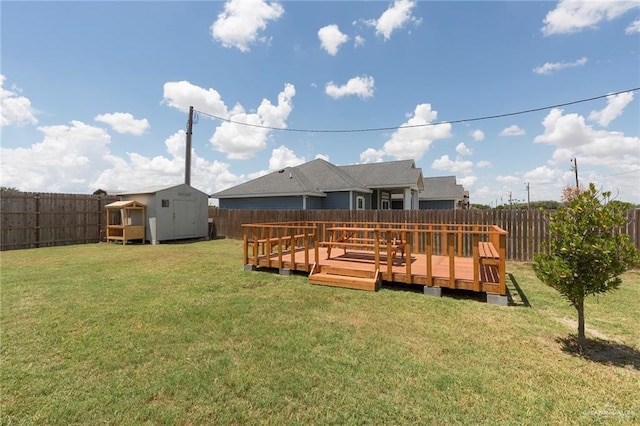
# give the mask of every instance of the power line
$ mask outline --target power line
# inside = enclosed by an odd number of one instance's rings
[[[535,108],[508,113],[447,121],[443,121],[431,123],[384,127],[365,128],[357,129],[316,129],[282,128],[241,122],[207,113],[199,110],[194,110],[197,112],[215,119],[233,124],[269,130],[294,132],[313,133],[358,133],[384,131],[396,130],[402,128],[412,128],[436,126],[443,124],[454,124],[487,120],[507,117],[526,114],[536,112],[588,102],[605,98],[609,96],[613,96],[628,92],[634,92],[640,90],[640,87],[634,88],[583,99],[543,107]]]

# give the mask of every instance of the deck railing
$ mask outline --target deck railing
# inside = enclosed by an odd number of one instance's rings
[[[456,281],[456,258],[473,258],[473,279],[469,290],[486,291],[502,295],[506,294],[506,231],[495,225],[435,224],[416,223],[299,221],[294,222],[243,224],[244,242],[244,260],[246,265],[260,265],[276,268],[290,268],[310,272],[313,265],[320,262],[319,247],[332,240],[336,247],[341,247],[334,230],[344,231],[351,227],[355,230],[348,235],[351,241],[367,241],[361,245],[374,253],[375,269],[380,271],[384,280],[416,284],[433,285],[435,278],[442,282],[442,277],[433,277],[433,256],[444,256],[448,258],[449,274],[447,287],[460,288]],[[424,270],[416,270],[411,261],[403,262],[404,273],[394,272],[393,258],[390,262],[392,239],[402,240],[402,249],[396,257],[404,253],[404,259],[411,259],[412,253],[426,256],[426,266]],[[485,259],[479,249],[480,243],[489,243],[497,254],[497,258]],[[292,254],[291,263],[284,265],[283,254]]]

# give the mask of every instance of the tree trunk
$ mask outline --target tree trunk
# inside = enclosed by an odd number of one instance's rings
[[[584,298],[580,298],[576,303],[576,307],[578,314],[578,344],[581,350],[583,349],[586,342],[585,330],[584,309]]]

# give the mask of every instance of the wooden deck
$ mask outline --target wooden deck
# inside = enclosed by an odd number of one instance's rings
[[[245,265],[259,267],[308,272],[310,283],[374,291],[378,289],[382,281],[424,286],[468,290],[506,296],[505,267],[505,254],[506,232],[496,226],[425,224],[313,223],[245,224],[244,248]]]

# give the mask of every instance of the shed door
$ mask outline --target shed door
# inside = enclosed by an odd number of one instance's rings
[[[196,215],[195,202],[192,200],[173,200],[173,223],[174,237],[176,238],[195,237],[196,221]]]

